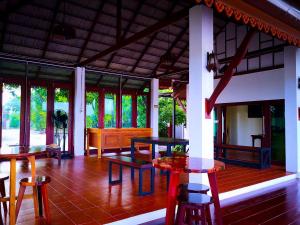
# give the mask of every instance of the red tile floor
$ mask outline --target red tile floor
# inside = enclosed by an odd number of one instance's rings
[[[104,224],[132,216],[160,209],[165,207],[166,197],[166,181],[165,176],[160,176],[158,171],[155,180],[155,192],[153,195],[141,197],[137,195],[138,188],[136,182],[131,183],[129,169],[126,167],[123,175],[123,185],[117,185],[110,187],[108,183],[107,163],[104,158],[100,160],[94,157],[89,158],[85,157],[76,157],[76,159],[70,160],[63,160],[60,168],[55,159],[37,159],[37,174],[51,176],[52,180],[49,186],[49,194],[50,206],[52,217],[52,224],[57,225],[81,224],[88,225]],[[259,170],[227,165],[226,170],[218,173],[218,181],[221,193],[227,191],[237,188],[242,187],[285,175],[284,169],[276,166],[266,170]],[[27,225],[40,224],[44,224],[44,220],[35,220],[33,210],[32,200],[28,199],[23,201],[17,224]],[[18,171],[18,178],[29,176],[29,171],[27,162],[18,161],[17,165]],[[9,162],[2,162],[0,165],[1,176],[9,174]],[[145,188],[150,184],[145,180]],[[181,180],[187,180],[183,176]],[[147,178],[147,174],[143,177]]]

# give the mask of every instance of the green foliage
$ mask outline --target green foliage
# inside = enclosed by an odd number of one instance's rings
[[[127,127],[125,128],[132,127],[132,97],[129,95],[123,95],[122,98],[122,127]]]
[[[86,95],[86,105],[92,107],[92,114],[86,115],[86,127],[89,128],[94,128],[98,127],[98,122],[99,100],[99,96],[98,92],[87,92]]]
[[[12,113],[11,115],[10,113],[9,126],[11,128],[19,128],[20,126],[20,113]]]
[[[159,100],[159,136],[164,137],[168,136],[168,124],[171,124],[172,120],[173,104],[173,100],[172,98],[160,97]],[[181,108],[177,105],[176,106],[176,114],[175,125],[179,125],[187,123],[186,122],[186,118],[185,114]]]
[[[55,102],[64,102],[64,103],[69,101],[68,99],[69,95],[69,91],[70,90],[66,89],[57,88],[55,91]]]
[[[146,127],[147,117],[147,96],[142,95],[137,97],[137,127],[141,128],[145,128]]]
[[[33,87],[35,88],[31,88],[31,103],[30,112],[31,126],[34,130],[41,131],[45,130],[46,126],[46,106],[43,110],[43,103],[45,107],[45,105],[47,101],[47,89],[43,87]]]
[[[116,127],[116,95],[111,93],[107,93],[109,94],[105,94],[105,99],[109,99],[113,100],[113,110],[112,112],[108,112],[106,107],[105,109],[104,124],[106,128],[115,127]]]

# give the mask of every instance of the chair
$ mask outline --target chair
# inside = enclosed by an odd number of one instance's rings
[[[38,176],[34,178],[30,177],[21,179],[20,184],[19,195],[18,193],[16,208],[16,221],[18,216],[25,191],[27,186],[31,186],[33,189],[33,194],[35,214],[36,217],[41,216],[42,216],[43,213],[42,206],[44,207],[45,218],[47,223],[49,224],[51,223],[49,206],[48,199],[48,195],[47,184],[50,183],[51,179],[49,176]],[[38,213],[38,206],[39,208],[39,216]]]
[[[5,184],[5,180],[8,180],[9,178],[9,176],[4,177],[0,178],[0,192],[1,198],[5,198],[6,196]],[[6,201],[3,201],[2,204],[3,204],[4,218],[6,218],[8,210]],[[3,223],[1,211],[1,203],[0,205],[0,224],[2,225]]]

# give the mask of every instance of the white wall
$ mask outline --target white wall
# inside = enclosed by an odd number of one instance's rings
[[[248,106],[246,105],[243,105],[239,106],[233,106],[227,107],[226,117],[227,121],[227,126],[228,134],[227,132],[228,138],[228,144],[240,145],[247,146],[252,146],[252,140],[251,135],[261,134],[262,132],[262,119],[260,118],[248,118]],[[255,144],[255,146],[260,147],[261,145],[260,141],[256,139]]]
[[[234,76],[221,94],[217,100],[217,103],[228,103],[241,102],[258,101],[269,100],[284,99],[284,69],[278,69],[274,70],[248,74],[246,75]],[[216,79],[214,82],[214,86],[216,86],[220,79]]]

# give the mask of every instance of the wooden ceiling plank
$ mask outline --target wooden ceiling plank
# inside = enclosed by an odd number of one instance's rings
[[[135,42],[156,32],[157,32],[163,28],[168,25],[176,22],[179,20],[184,18],[188,16],[189,12],[189,8],[186,8],[174,13],[167,18],[158,22],[147,28],[141,31],[122,41],[116,45],[112,46],[101,52],[79,63],[79,66],[84,66],[89,64],[92,62],[96,61],[97,59],[112,53],[130,44]]]

